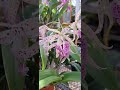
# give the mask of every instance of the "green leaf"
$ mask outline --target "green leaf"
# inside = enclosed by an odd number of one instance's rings
[[[24,86],[24,77],[22,76],[18,73],[18,69],[15,58],[14,57],[12,54],[12,52],[10,50],[10,46],[3,46],[2,44],[1,49],[2,47],[2,53],[3,61],[5,72],[6,77],[9,89],[10,90],[23,90]]]
[[[50,76],[57,76],[58,75],[56,71],[52,69],[46,69],[44,70],[39,70],[39,80],[41,80]]]
[[[86,81],[84,79],[82,82],[82,86],[84,89],[82,90],[88,90],[88,85]]]
[[[69,63],[78,71],[82,70],[81,69],[80,65],[77,63],[73,62]]]
[[[50,0],[50,2],[51,2],[55,3],[59,1],[55,0]]]
[[[64,13],[67,9],[68,5],[68,3],[65,3],[67,4],[63,6],[63,7],[57,15],[57,18],[61,18]]]
[[[51,6],[51,10],[52,9],[58,8],[56,7],[61,3],[59,2],[55,3]]]
[[[56,76],[50,76],[46,78],[39,81],[39,89],[40,89],[50,84],[55,82],[63,80],[61,79],[63,78]]]
[[[69,54],[71,55],[73,59],[78,60],[76,61],[80,62],[80,54],[74,53]]]
[[[120,88],[118,88],[118,86],[116,78],[111,66],[105,61],[107,61],[107,57],[105,53],[102,49],[92,48],[94,47],[89,47],[89,53],[90,55],[97,64],[101,67],[105,67],[107,69],[104,69],[100,70],[96,68],[91,66],[92,65],[87,64],[87,70],[90,75],[99,83],[105,87],[111,90],[120,90]]]
[[[73,52],[75,53],[78,52],[76,45],[73,43],[72,42],[70,48],[72,51]]]
[[[80,82],[81,80],[81,73],[76,71],[72,71],[74,72],[65,72],[60,75],[63,77],[63,78],[61,82],[65,82],[72,81]]]
[[[39,14],[41,15],[45,7],[44,5],[39,5]]]
[[[70,47],[71,51],[70,55],[73,56],[71,57],[81,63],[81,61],[80,58],[81,60],[80,56],[80,52],[78,51],[76,46],[75,45],[71,45]]]
[[[46,67],[47,61],[48,59],[44,49],[41,45],[40,47],[40,54],[42,61],[42,69],[43,71]]]
[[[22,16],[26,19],[30,18],[31,16],[32,18],[32,13],[35,12],[35,11],[38,7],[32,5],[30,6],[26,6],[23,11],[22,9],[20,12],[20,16]]]

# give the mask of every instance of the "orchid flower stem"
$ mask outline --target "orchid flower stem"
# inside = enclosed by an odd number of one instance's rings
[[[54,22],[50,22],[45,25],[54,24],[59,24],[59,22],[58,22],[52,21]]]
[[[78,42],[78,37],[75,41],[76,46]]]
[[[73,41],[68,37],[67,36],[62,34],[62,35],[66,40],[70,42],[71,45],[74,45]]]
[[[47,30],[60,34],[62,33],[57,30],[58,29],[53,29],[47,28]]]
[[[104,43],[106,46],[109,46],[109,35],[110,35],[110,31],[111,31],[112,25],[109,25],[108,20],[107,20],[107,17],[105,17],[105,24],[103,29],[104,29],[104,36],[103,36],[103,41],[104,41]],[[109,25],[109,26],[108,26]]]
[[[73,40],[71,41],[75,41],[76,37],[75,38],[75,33],[73,36]]]
[[[109,27],[104,35],[104,44],[107,46],[109,46],[109,41],[108,43],[110,32],[112,27]]]
[[[67,36],[63,34],[59,31],[56,29],[51,29],[47,27],[47,30],[57,33],[62,36],[69,42],[72,44],[70,45],[74,45],[73,41]]]

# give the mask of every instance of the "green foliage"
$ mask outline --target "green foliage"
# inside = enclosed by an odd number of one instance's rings
[[[42,62],[42,70],[44,70],[46,68],[47,62],[48,59],[44,49],[43,46],[40,46],[40,54]]]
[[[60,19],[63,14],[67,9],[68,5],[68,3],[62,7],[61,7],[58,9],[57,9],[60,4],[60,2],[59,2],[56,0],[57,1],[52,0],[49,5],[49,6],[41,4],[39,4],[39,9],[40,7],[39,11],[40,21],[46,23],[54,21],[58,21],[58,19]]]
[[[63,82],[64,83],[69,81],[73,81],[80,82],[81,79],[80,78],[81,76],[79,71],[77,72],[78,71],[70,72],[66,72],[59,74],[54,70],[52,69],[46,69],[44,70],[40,70],[39,73],[39,89],[40,89],[50,84],[62,83]]]
[[[12,54],[11,51],[10,46],[8,46],[2,45],[2,53],[3,61],[5,72],[5,74],[6,76],[9,89],[10,90],[23,90],[24,86],[24,77],[23,76],[19,74],[18,69],[16,62],[16,60]]]
[[[63,76],[63,80],[60,82],[64,82],[73,81],[80,82],[81,80],[81,74],[78,70],[78,72],[74,71],[70,72],[65,72],[60,75]]]
[[[98,69],[89,65],[88,63],[87,68],[87,70],[90,75],[99,83],[110,90],[119,90],[120,88],[119,89],[118,84],[116,78],[116,77],[111,66],[112,65],[109,65],[106,61],[107,57],[105,53],[102,49],[99,49],[91,47],[89,49],[89,53],[96,63],[101,67],[106,68],[104,69]]]

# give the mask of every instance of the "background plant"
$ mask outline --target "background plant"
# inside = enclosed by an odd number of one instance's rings
[[[113,17],[111,5],[112,1],[106,0],[94,0],[89,1],[85,0],[82,4],[82,15],[84,18],[82,22],[82,31],[84,34],[88,43],[88,51],[90,56],[96,64],[103,68],[104,67],[107,69],[100,69],[93,67],[95,65],[89,66],[91,65],[87,64],[87,74],[88,72],[86,79],[84,79],[88,82],[83,81],[83,85],[84,89],[89,89],[94,90],[98,89],[102,90],[106,88],[106,89],[111,90],[115,90],[113,89],[119,90],[118,83],[116,79],[115,72],[114,74],[113,64],[110,64],[108,57],[108,52],[111,53],[111,51],[109,50],[105,50],[105,49],[106,48],[102,45],[102,48],[100,44],[102,42],[107,46],[109,46],[109,39],[111,34],[110,32],[114,26],[115,22]],[[90,81],[92,76],[93,83],[88,83],[89,79]],[[95,20],[94,21],[92,24],[91,20]],[[93,39],[93,35],[95,36]],[[98,40],[96,38],[100,38]],[[101,42],[97,42],[99,41],[97,40],[101,41]],[[108,79],[111,78],[112,80]],[[104,48],[102,50],[103,46]],[[111,50],[113,50],[112,47]],[[91,58],[87,59],[90,60],[90,59]],[[99,43],[98,45],[96,44]],[[99,46],[100,45],[100,48]],[[98,86],[95,86],[96,85]]]

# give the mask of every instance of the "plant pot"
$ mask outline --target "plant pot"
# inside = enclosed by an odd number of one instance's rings
[[[50,85],[48,86],[41,89],[42,90],[55,90],[55,89],[54,85]]]

